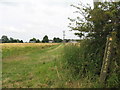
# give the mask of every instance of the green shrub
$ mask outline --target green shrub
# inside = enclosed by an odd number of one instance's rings
[[[67,61],[70,66],[71,67],[73,68],[75,72],[74,73],[78,74],[79,72],[80,76],[88,76],[89,73],[90,77],[92,73],[92,76],[97,75],[99,75],[102,61],[101,58],[102,60],[101,56],[103,55],[102,49],[101,51],[101,48],[103,49],[103,47],[100,47],[100,49],[96,47],[98,47],[99,46],[95,43],[91,43],[91,41],[89,40],[84,40],[86,41],[82,41],[80,44],[80,47],[78,46],[73,45],[65,46],[65,54],[64,58],[65,57]]]
[[[82,78],[86,78],[86,77],[90,80],[94,82],[98,82],[100,75],[100,73],[102,65],[104,53],[105,47],[105,40],[102,44],[101,41],[93,40],[83,40],[85,41],[81,41],[80,46],[77,46],[73,44],[69,44],[65,46],[64,51],[64,57],[67,63],[67,67],[71,70],[74,77],[77,78],[77,77]],[[115,55],[119,57],[117,58],[113,58],[116,60],[112,60],[112,59],[111,57],[112,62],[110,66],[109,74],[107,76],[106,87],[114,87],[118,86],[119,82],[120,82],[119,78],[120,74],[120,70],[119,66],[117,66],[113,64],[117,63],[117,65],[119,65],[119,60],[118,60],[120,57],[119,58],[120,52],[118,49],[118,55]]]

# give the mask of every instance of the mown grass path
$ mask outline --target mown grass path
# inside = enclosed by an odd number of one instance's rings
[[[63,52],[63,47],[65,47],[61,44],[62,45],[58,45],[47,48],[41,50],[37,49],[38,50],[26,52],[26,54],[22,55],[22,54],[16,57],[3,59],[3,69],[2,73],[3,77],[1,78],[3,78],[2,83],[3,81],[3,88],[7,87],[10,88],[21,88],[19,87],[26,88],[30,87],[32,88],[49,87],[56,87],[58,86],[57,83],[60,78],[59,74],[59,70],[58,72],[57,67],[60,67],[60,60],[62,56]]]

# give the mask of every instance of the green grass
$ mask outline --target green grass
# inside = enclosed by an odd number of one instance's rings
[[[87,86],[83,83],[82,85],[81,82],[83,81],[79,80],[75,80],[72,75],[70,71],[66,66],[66,62],[64,57],[64,45],[62,44],[60,45],[58,45],[42,49],[35,49],[32,51],[26,52],[26,54],[21,54],[17,56],[8,58],[4,58],[3,61],[3,76],[2,78],[3,86],[1,87],[6,88],[29,88],[27,87],[32,88],[78,88]]]
[[[12,58],[7,58],[3,59],[3,78],[2,76],[3,82],[3,88],[10,88],[31,87],[35,88],[46,87],[58,87],[61,83],[58,82],[58,81],[60,78],[57,73],[56,66],[59,70],[60,68],[60,60],[62,55],[63,45],[57,45],[48,48],[40,49],[35,49],[31,51],[28,52],[30,53],[25,52],[28,54],[22,54],[18,56]],[[63,72],[61,70],[59,73],[63,74]]]
[[[79,57],[75,57],[75,59],[74,56],[76,56],[76,52],[78,49],[76,46],[76,50],[74,46],[71,49],[71,46],[67,46],[67,48],[65,49],[63,44],[60,45],[56,45],[51,47],[42,48],[44,49],[34,47],[33,50],[29,51],[28,49],[29,52],[19,54],[18,56],[13,56],[13,55],[9,57],[3,58],[3,76],[2,78],[3,86],[1,87],[6,88],[44,88],[81,88],[92,87],[92,86],[97,83],[92,83],[86,79],[88,79],[89,78],[80,79],[76,77],[78,76],[73,76],[72,72],[71,74],[72,68],[71,66],[71,69],[67,67],[67,64],[66,59],[68,59],[64,57],[65,52],[64,51],[68,52],[68,57],[71,56],[74,58],[71,59],[73,60],[75,60]],[[74,52],[73,54],[73,50],[74,48]],[[71,57],[69,58],[70,60],[71,58]],[[15,51],[18,52],[20,51]]]
[[[17,50],[14,52],[13,50],[13,53],[18,53],[20,54],[12,54],[9,56],[3,58],[3,60],[2,65],[3,63],[2,80],[3,88],[98,88],[102,87],[99,84],[99,75],[94,75],[88,72],[86,72],[84,71],[91,68],[86,68],[86,61],[84,61],[90,58],[85,58],[85,56],[83,56],[84,50],[86,48],[82,48],[81,49],[82,45],[80,45],[81,47],[74,45],[67,45],[59,44],[61,45],[56,45],[54,46],[41,48],[39,47],[33,47],[29,51],[28,47],[27,50],[23,51],[25,53],[20,53],[22,51]],[[109,81],[110,84],[113,85],[113,80],[114,78],[117,79],[115,75],[113,75],[113,76]],[[7,53],[11,53],[9,52],[4,52]],[[90,62],[87,64],[90,65]]]

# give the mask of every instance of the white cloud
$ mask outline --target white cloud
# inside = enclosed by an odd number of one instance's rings
[[[0,32],[0,36],[2,36],[4,34],[15,37],[18,37],[26,41],[33,37],[35,37],[41,39],[44,35],[48,35],[51,40],[54,36],[62,38],[62,31],[65,30],[66,30],[67,36],[66,34],[66,38],[78,38],[71,32],[69,32],[69,28],[67,27],[69,22],[68,17],[72,17],[73,15],[74,8],[70,7],[71,4],[76,4],[80,1],[78,0],[0,0],[0,12],[3,14],[0,14],[0,30],[2,30],[2,32]],[[90,0],[87,1],[91,4]]]

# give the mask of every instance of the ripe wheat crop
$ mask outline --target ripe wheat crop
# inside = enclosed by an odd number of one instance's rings
[[[2,43],[1,42],[0,47],[2,47],[2,58],[6,58],[6,57],[18,55],[28,53],[26,52],[33,51],[39,49],[41,49],[49,47],[56,45],[58,45],[58,43]]]

